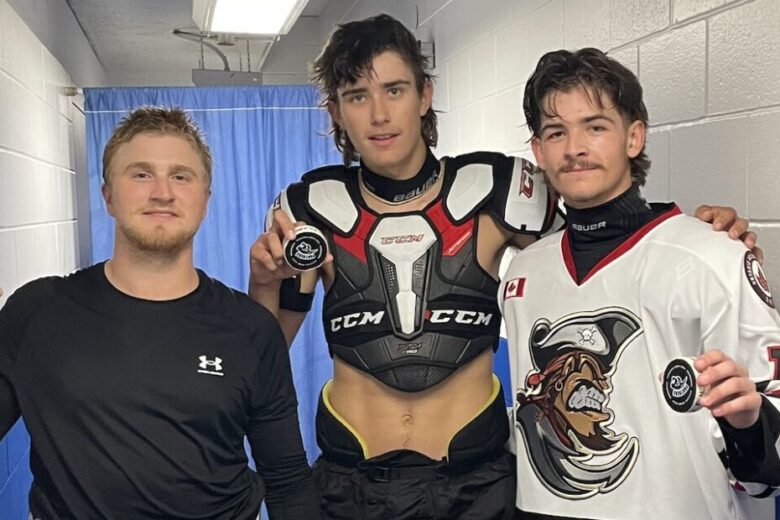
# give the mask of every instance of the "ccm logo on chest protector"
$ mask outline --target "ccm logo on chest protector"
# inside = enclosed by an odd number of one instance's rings
[[[397,244],[412,243],[417,242],[421,242],[425,236],[424,234],[408,234],[410,235],[388,236],[380,237],[380,241],[382,245]]]
[[[440,324],[453,322],[466,325],[488,326],[493,318],[493,313],[487,313],[479,311],[460,310],[452,309],[438,309],[434,310],[426,310],[424,318],[431,323]],[[340,330],[352,328],[357,326],[374,325],[380,325],[386,311],[380,311],[376,312],[365,312],[353,313],[330,319],[331,332],[336,332]]]
[[[430,323],[448,323],[452,321],[460,324],[473,325],[489,325],[493,315],[492,313],[485,313],[478,311],[458,310],[448,309],[427,310],[425,317]]]
[[[353,313],[331,319],[330,321],[332,333],[344,329],[370,324],[379,325],[386,311],[379,311],[375,313],[367,312]]]

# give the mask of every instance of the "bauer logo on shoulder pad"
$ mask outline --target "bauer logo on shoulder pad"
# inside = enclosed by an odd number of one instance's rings
[[[771,294],[768,281],[755,255],[749,250],[745,255],[743,263],[746,276],[751,286],[762,301],[772,308],[776,308]]]

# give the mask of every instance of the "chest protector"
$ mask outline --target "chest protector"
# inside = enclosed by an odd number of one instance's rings
[[[331,354],[392,387],[405,392],[422,391],[440,382],[488,348],[497,348],[501,320],[496,300],[498,282],[478,265],[476,253],[477,214],[488,211],[496,221],[513,232],[538,235],[551,225],[554,209],[541,175],[534,175],[533,165],[523,160],[485,152],[446,159],[442,188],[438,197],[420,211],[378,214],[365,205],[359,192],[357,168],[327,167],[312,171],[282,193],[277,202],[294,221],[304,221],[321,229],[328,238],[336,269],[336,276],[323,301],[323,325]]]

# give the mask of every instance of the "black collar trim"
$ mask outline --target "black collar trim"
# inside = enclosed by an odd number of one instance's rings
[[[390,204],[400,204],[419,197],[435,184],[440,174],[440,163],[428,148],[425,161],[419,171],[412,178],[404,180],[394,180],[375,173],[368,169],[365,164],[361,161],[359,170],[363,185],[370,193]]]

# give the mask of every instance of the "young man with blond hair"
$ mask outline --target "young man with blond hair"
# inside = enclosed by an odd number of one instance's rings
[[[19,288],[0,311],[0,438],[22,416],[31,436],[30,463],[34,479],[29,497],[30,518],[48,520],[63,518],[129,518],[255,519],[264,496],[272,519],[309,519],[319,517],[311,477],[300,438],[294,393],[285,341],[274,317],[244,295],[230,289],[193,266],[193,238],[205,215],[210,194],[212,161],[210,151],[186,113],[178,109],[141,108],[128,115],[115,130],[104,151],[102,193],[109,213],[115,220],[115,246],[110,259],[64,277],[41,278]],[[243,440],[247,436],[259,473],[249,470]]]

